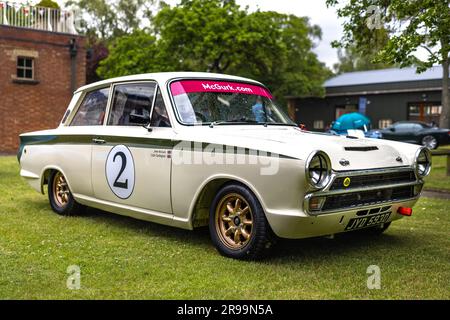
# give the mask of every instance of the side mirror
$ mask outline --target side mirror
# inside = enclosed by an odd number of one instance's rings
[[[388,129],[392,132],[395,132],[395,127],[392,127]]]
[[[150,127],[150,123],[148,123],[144,125],[141,126],[144,128],[149,132],[152,132],[153,130],[151,126]]]

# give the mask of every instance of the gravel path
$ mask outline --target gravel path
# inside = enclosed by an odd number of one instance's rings
[[[442,191],[433,191],[425,190],[422,192],[422,196],[426,197],[431,198],[445,199],[450,200],[450,192]]]

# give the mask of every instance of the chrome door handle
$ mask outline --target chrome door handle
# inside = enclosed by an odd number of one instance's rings
[[[97,144],[102,144],[106,143],[106,141],[102,139],[98,138],[94,138],[93,140],[92,138],[92,142],[93,142]]]

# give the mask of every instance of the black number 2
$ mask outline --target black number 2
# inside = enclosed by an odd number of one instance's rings
[[[120,151],[115,154],[113,158],[113,161],[114,163],[118,155],[119,156],[120,156],[122,161],[121,164],[121,168],[117,177],[114,182],[113,186],[116,187],[124,189],[128,189],[128,179],[125,180],[125,182],[120,182],[118,181],[126,167],[127,162],[126,155],[122,152]]]

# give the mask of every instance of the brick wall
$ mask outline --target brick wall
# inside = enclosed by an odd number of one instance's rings
[[[11,27],[0,26],[0,153],[13,153],[17,152],[20,133],[38,130],[55,128],[59,123],[72,96],[71,83],[71,58],[69,49],[71,39],[75,38],[77,44],[76,69],[76,88],[85,84],[85,66],[86,62],[85,39],[79,36]],[[16,79],[17,56],[33,57],[35,64],[35,81],[27,82],[21,82]]]

